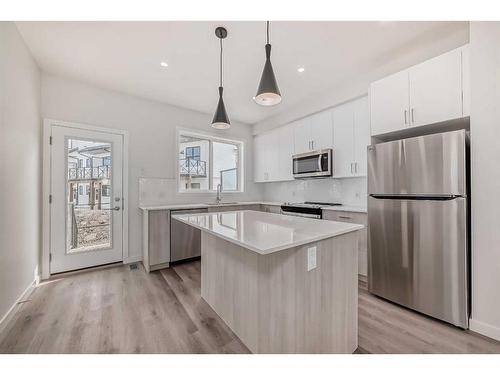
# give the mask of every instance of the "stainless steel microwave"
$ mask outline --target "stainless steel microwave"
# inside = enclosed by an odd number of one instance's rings
[[[293,177],[297,179],[300,178],[325,177],[332,176],[332,165],[333,167],[332,158],[332,149],[324,149],[322,150],[317,150],[305,153],[293,155],[292,157],[293,163]]]

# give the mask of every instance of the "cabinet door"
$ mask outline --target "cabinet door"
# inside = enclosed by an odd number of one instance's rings
[[[153,266],[170,262],[170,211],[166,210],[154,210],[149,212],[148,238],[149,266]]]
[[[410,94],[410,119],[411,126],[416,126],[430,124],[456,118],[462,117],[461,54],[461,49],[456,49],[420,64],[413,67],[409,70]]]
[[[334,108],[332,111],[333,119],[333,138],[334,144],[333,151],[334,167],[333,176],[343,176],[352,175],[354,172],[354,133],[353,124],[354,120],[353,107],[353,101]]]
[[[333,147],[333,136],[332,115],[331,110],[327,110],[310,116],[309,120],[311,129],[312,150],[319,150]]]
[[[254,182],[263,182],[264,180],[265,167],[264,152],[264,139],[262,135],[257,135],[259,136],[254,137],[253,157],[254,165]]]
[[[403,129],[409,127],[409,105],[408,70],[397,73],[375,82],[370,85],[370,102],[371,124],[371,135],[381,134]]]
[[[370,126],[369,119],[368,98],[364,97],[357,100],[353,103],[354,111],[354,160],[355,164],[354,169],[355,174],[365,176],[367,175],[367,148],[370,143]]]
[[[265,181],[280,181],[279,161],[280,157],[279,146],[280,142],[279,135],[279,129],[276,129],[264,134],[265,140],[264,144],[265,150],[264,154],[266,159],[265,162]]]
[[[292,169],[292,156],[294,153],[294,130],[293,126],[288,125],[282,127],[278,129],[279,154],[278,155],[278,180],[283,181],[293,180]]]
[[[299,120],[293,123],[294,129],[294,154],[298,154],[307,152],[311,151],[311,136],[310,125],[307,117],[306,119]]]
[[[470,68],[470,48],[468,44],[462,48],[462,89],[463,93],[462,97],[463,101],[463,116],[465,117],[470,116],[470,77],[471,73]]]

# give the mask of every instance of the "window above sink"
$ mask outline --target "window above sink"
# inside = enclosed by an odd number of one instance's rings
[[[243,142],[237,140],[217,137],[205,134],[187,130],[179,130],[177,140],[177,171],[178,191],[181,193],[216,193],[218,184],[221,184],[222,192],[243,192],[243,165],[242,161],[243,149]],[[224,203],[225,206],[231,203]]]

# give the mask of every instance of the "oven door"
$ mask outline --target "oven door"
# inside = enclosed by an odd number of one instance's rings
[[[332,174],[332,152],[331,148],[326,150],[316,151],[308,153],[293,155],[293,174],[294,178],[326,177],[331,176]]]

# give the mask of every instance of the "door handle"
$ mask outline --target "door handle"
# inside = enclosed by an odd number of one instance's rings
[[[320,155],[322,154],[318,155],[318,170],[319,172],[323,172],[321,163],[322,155]]]
[[[120,209],[120,207],[118,206],[116,207],[115,207],[107,209],[102,209],[103,211],[107,210],[110,211],[114,211],[112,210],[117,211],[121,210]]]

